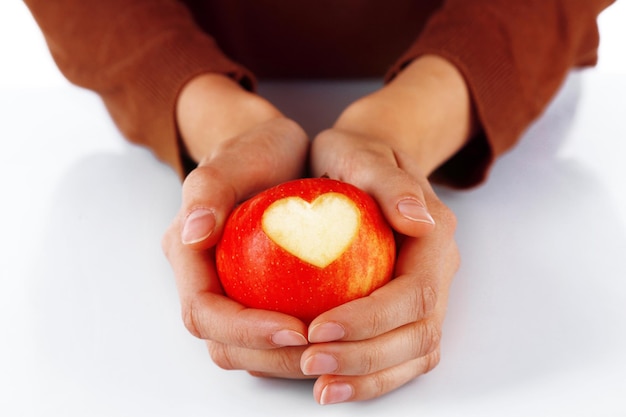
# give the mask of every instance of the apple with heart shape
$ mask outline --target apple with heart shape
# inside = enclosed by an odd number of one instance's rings
[[[392,278],[396,253],[394,235],[375,200],[365,192],[350,184],[327,178],[305,178],[284,183],[260,193],[238,206],[227,219],[221,239],[216,248],[216,266],[223,289],[228,297],[248,307],[282,312],[299,318],[308,324],[320,314],[344,303],[367,295],[387,282]]]

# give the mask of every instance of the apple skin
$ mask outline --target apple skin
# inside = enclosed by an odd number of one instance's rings
[[[227,220],[222,237],[216,248],[216,266],[223,289],[227,296],[247,307],[276,311],[295,316],[308,324],[320,314],[344,303],[365,296],[386,283],[392,278],[396,254],[394,234],[374,199],[363,191],[350,184],[326,178],[309,178],[287,182],[267,190],[244,202],[233,211]],[[358,214],[354,234],[341,254],[326,266],[317,266],[294,255],[270,238],[263,227],[264,216],[269,206],[287,198],[297,197],[309,203],[329,193],[346,197],[354,204],[353,208]],[[287,222],[292,221],[290,214],[286,214],[274,222],[279,226],[283,219]],[[344,224],[344,220],[334,219],[335,226]]]

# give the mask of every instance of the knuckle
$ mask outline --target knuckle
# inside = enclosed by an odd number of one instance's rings
[[[182,318],[184,325],[188,332],[197,338],[217,342],[225,343],[239,347],[250,348],[258,345],[262,343],[256,333],[256,328],[247,326],[222,323],[211,316],[211,313],[205,309],[201,310],[202,301],[194,298],[183,303],[182,312]]]
[[[206,182],[207,178],[207,169],[204,167],[198,167],[190,172],[185,178],[182,185],[184,194],[191,192],[196,191]]]
[[[421,352],[424,354],[429,354],[439,348],[441,340],[441,330],[440,326],[435,323],[431,321],[427,321],[424,326],[424,330],[422,340]]]
[[[300,350],[297,349],[277,349],[270,352],[277,356],[274,361],[273,371],[280,375],[302,375],[300,364],[300,356],[291,354]]]
[[[219,170],[219,169],[210,164],[205,163],[192,171],[188,174],[183,183],[183,201],[194,202],[198,196],[202,196],[206,194],[207,190],[215,191],[217,187],[224,183],[222,176],[224,175]]]
[[[233,361],[231,358],[231,354],[230,349],[225,345],[220,343],[208,342],[207,345],[210,357],[215,364],[222,369],[227,370],[232,370],[236,369]]]
[[[358,138],[358,146],[356,152],[350,144],[356,140],[353,136],[347,135],[343,135],[337,136],[337,132],[330,134],[326,137],[328,141],[332,140],[341,142],[343,147],[350,147],[351,152],[339,152],[335,164],[334,171],[340,173],[343,180],[357,185],[363,188],[368,188],[368,184],[374,183],[378,180],[379,170],[372,170],[371,167],[385,167],[392,166],[391,162],[394,161],[393,153],[387,145],[377,142],[368,140],[364,137]]]
[[[193,300],[184,304],[182,308],[182,316],[183,322],[185,326],[189,333],[198,338],[203,338],[198,325],[197,309],[194,305]]]
[[[434,311],[437,304],[438,296],[437,290],[431,285],[421,285],[416,287],[412,294],[413,298],[410,303],[410,307],[412,310],[410,314],[414,321],[418,321],[430,315]]]
[[[352,173],[354,177],[353,181],[367,184],[375,182],[379,178],[376,178],[377,172],[375,172],[370,168],[380,166],[384,167],[388,166],[392,157],[384,153],[389,149],[380,149],[369,147],[361,149],[358,153],[348,153],[345,157],[345,162],[348,168],[348,172]]]
[[[413,338],[413,345],[414,357],[424,357],[439,349],[441,338],[441,330],[439,326],[430,321],[425,321],[418,324],[415,328],[415,334]]]
[[[192,209],[196,207],[217,207],[223,209],[232,207],[240,196],[231,172],[227,169],[238,166],[245,166],[251,169],[255,168],[258,164],[253,164],[246,161],[230,160],[216,151],[211,160],[203,162],[187,176],[183,184],[183,204],[185,215],[189,214]]]
[[[249,328],[241,327],[232,327],[229,336],[228,334],[228,338],[232,343],[233,345],[243,347],[251,347],[256,345],[255,340],[253,333]]]
[[[373,397],[377,397],[391,390],[395,385],[394,381],[392,379],[392,373],[388,372],[379,372],[371,375],[371,381],[373,393]]]
[[[385,353],[380,347],[371,347],[367,352],[364,359],[360,362],[361,366],[360,373],[364,375],[374,374],[373,373],[379,370],[382,359]]]
[[[389,327],[389,318],[395,316],[395,312],[390,310],[394,307],[390,307],[384,303],[378,303],[376,308],[372,310],[368,316],[368,322],[367,322],[369,334],[370,336],[379,335],[385,333],[390,330]]]
[[[440,363],[441,357],[441,353],[440,349],[436,349],[436,350],[432,352],[428,355],[425,357],[426,361],[426,365],[425,363],[423,374],[427,373],[433,370]]]

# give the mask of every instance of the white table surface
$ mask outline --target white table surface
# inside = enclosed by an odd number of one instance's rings
[[[597,68],[572,75],[546,113],[531,127],[518,147],[498,161],[487,184],[465,193],[441,189],[440,195],[459,217],[458,242],[464,259],[452,290],[444,331],[442,363],[431,373],[382,398],[368,402],[322,407],[313,402],[311,382],[256,379],[243,372],[227,372],[213,365],[201,342],[188,335],[182,324],[172,273],[160,250],[160,237],[179,206],[180,186],[175,174],[145,151],[123,141],[95,95],[68,85],[57,73],[24,6],[3,2],[0,23],[11,22],[15,31],[24,34],[25,46],[16,48],[8,32],[2,34],[3,63],[0,72],[0,193],[0,416],[291,416],[295,415],[424,416],[626,416],[626,82],[626,73],[614,34],[623,33],[624,4],[616,5],[613,16],[602,16],[603,34],[612,35],[600,49],[606,58]],[[375,86],[371,83],[337,84],[265,84],[262,91],[313,131],[330,122],[343,103]],[[308,100],[293,100],[304,93]]]

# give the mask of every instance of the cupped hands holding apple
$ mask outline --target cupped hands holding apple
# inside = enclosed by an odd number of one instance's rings
[[[206,340],[213,361],[225,369],[244,369],[254,375],[289,378],[317,378],[314,388],[315,399],[322,404],[370,399],[391,391],[431,369],[438,363],[440,337],[450,283],[460,261],[454,239],[455,217],[434,194],[426,175],[461,148],[471,133],[471,108],[465,82],[453,66],[439,58],[426,56],[413,62],[383,89],[354,103],[346,109],[332,128],[317,135],[311,147],[302,129],[261,98],[243,90],[223,76],[198,77],[182,91],[178,105],[178,123],[188,154],[200,164],[184,181],[182,209],[163,238],[163,248],[174,270],[185,323],[191,334]],[[310,173],[351,184],[373,197],[396,234],[397,250],[393,279],[360,298],[324,305],[319,314],[296,317],[262,303],[254,309],[232,299],[244,292],[246,286],[234,290],[226,283],[223,287],[217,272],[215,247],[223,236],[237,240],[237,231],[224,231],[225,222],[236,205],[265,190],[305,175],[308,155]],[[328,268],[357,241],[357,248],[368,239],[355,237],[364,217],[370,210],[355,209],[343,186],[290,199],[281,197],[266,200],[255,216],[263,240],[259,247],[277,244],[273,261],[293,254],[291,263],[307,271]],[[342,232],[346,239],[325,252],[294,244],[294,232],[281,227],[281,217],[289,216],[286,206],[295,206],[296,213],[316,205],[315,212],[343,213],[355,223],[336,222],[328,227]],[[221,270],[234,266],[246,268],[241,259],[228,266],[237,242],[220,244]],[[283,197],[295,197],[293,188]],[[372,249],[382,246],[370,239]],[[363,257],[363,250],[349,256]],[[260,272],[250,267],[251,277]],[[232,298],[225,295],[224,289],[232,292]]]

